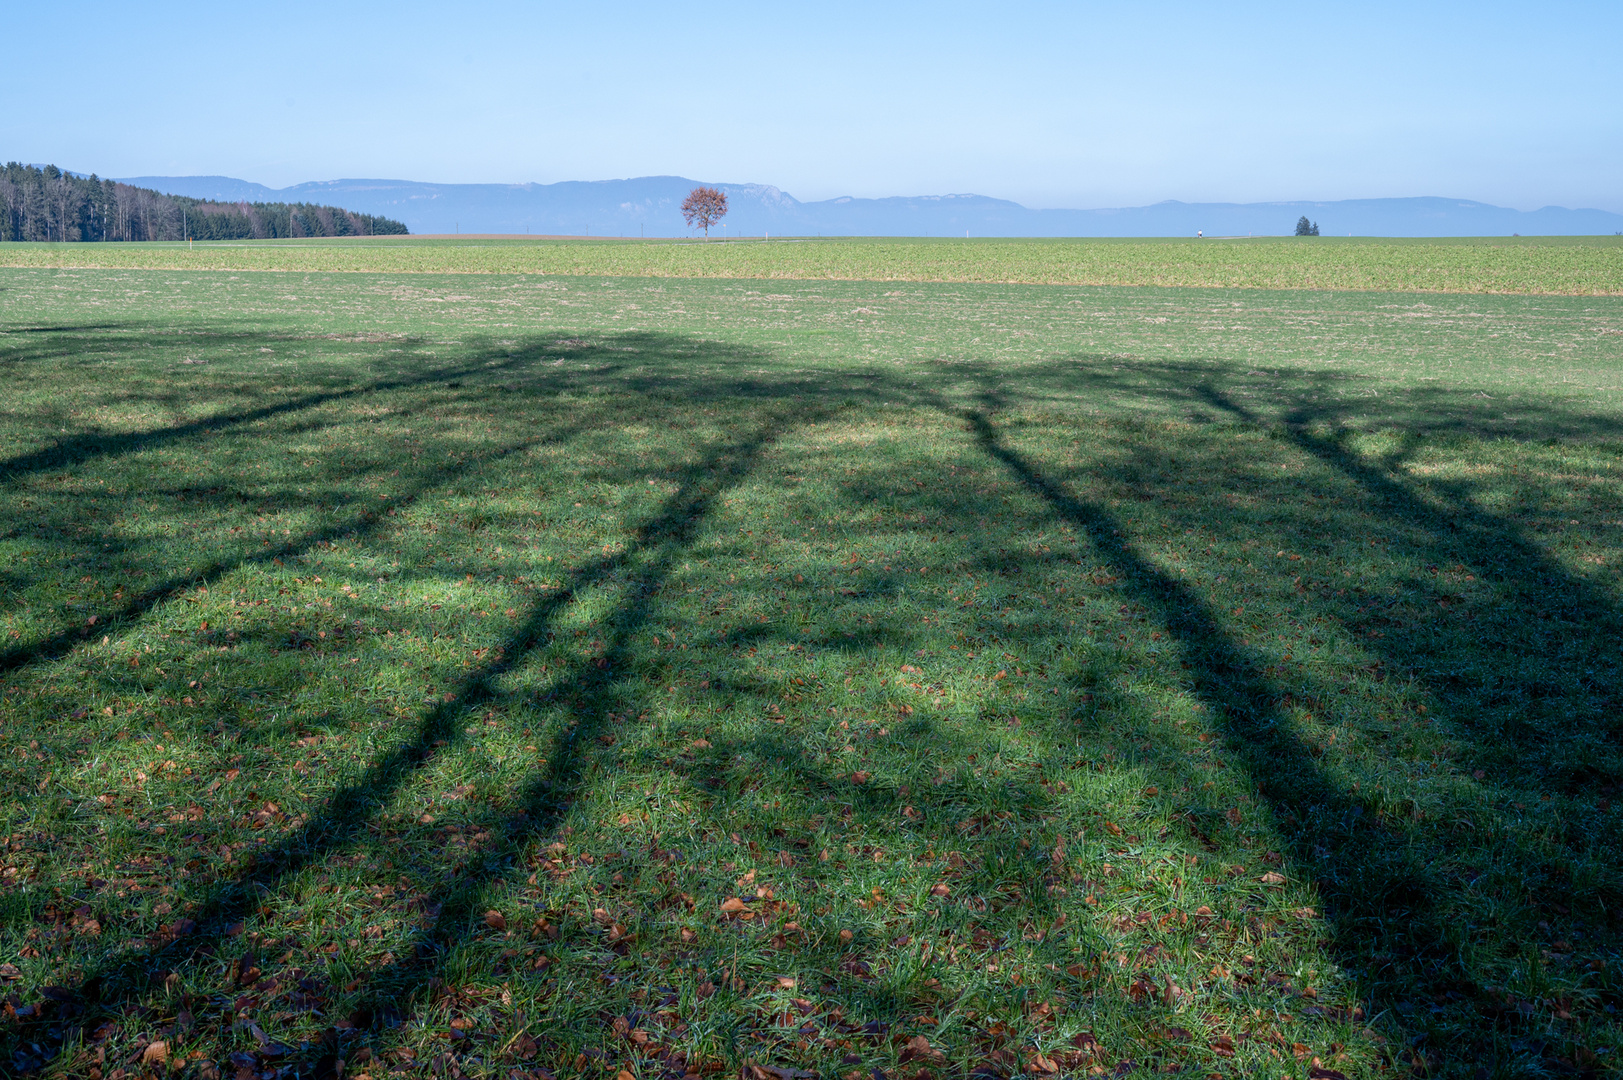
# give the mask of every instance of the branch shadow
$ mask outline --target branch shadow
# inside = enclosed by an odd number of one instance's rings
[[[421,713],[409,733],[332,791],[319,813],[260,853],[251,868],[199,898],[190,931],[121,950],[81,980],[79,1028],[137,1002],[161,966],[234,947],[230,931],[270,893],[308,869],[365,843],[379,809],[463,739],[462,718],[513,695],[505,685],[585,590],[616,584],[620,595],[600,621],[607,643],[551,678],[540,695],[548,707],[573,717],[548,748],[546,767],[482,817],[498,836],[484,863],[442,881],[427,898],[435,917],[409,953],[369,975],[371,1016],[398,1015],[443,976],[457,949],[477,930],[487,892],[523,873],[526,850],[553,832],[592,782],[592,767],[611,716],[640,714],[651,696],[634,647],[675,567],[694,547],[724,493],[738,488],[785,435],[835,417],[846,404],[910,404],[961,420],[974,451],[1006,472],[1055,518],[1067,523],[1172,637],[1196,695],[1211,707],[1228,753],[1245,768],[1290,839],[1295,866],[1319,884],[1341,956],[1355,964],[1383,955],[1395,966],[1434,968],[1437,991],[1464,993],[1492,1023],[1504,1023],[1502,1008],[1441,923],[1445,896],[1459,885],[1440,878],[1411,839],[1426,824],[1394,819],[1377,800],[1331,775],[1284,705],[1303,685],[1250,645],[1198,586],[1156,565],[1124,517],[1103,500],[1078,497],[1063,474],[1018,449],[998,418],[1036,402],[1044,408],[1112,386],[1115,374],[1085,360],[1033,375],[1032,391],[998,389],[995,370],[954,366],[952,376],[979,385],[971,402],[928,394],[872,371],[777,379],[748,372],[766,357],[663,335],[610,335],[595,343],[526,342],[409,379],[387,379],[131,435],[79,436],[0,465],[11,481],[271,419],[294,421],[325,405],[431,384],[465,394],[628,394],[655,402],[752,403],[757,421],[701,448],[695,462],[665,466],[677,487],[613,555],[581,563],[518,619],[492,657],[460,677],[449,699]],[[1434,487],[1423,494],[1398,474],[1402,451],[1376,466],[1338,440],[1337,386],[1321,380],[1265,398],[1271,416],[1224,389],[1236,369],[1213,364],[1138,366],[1132,391],[1253,428],[1281,424],[1284,440],[1334,473],[1387,520],[1420,539],[1430,558],[1490,566],[1542,622],[1588,645],[1562,661],[1564,671],[1588,663],[1592,729],[1615,707],[1618,673],[1601,652],[1621,627],[1614,601],[1563,569],[1511,524],[1477,506],[1466,487]],[[1477,704],[1453,709],[1462,725],[1492,715],[1473,737],[1510,742],[1500,762],[1535,754],[1546,727],[1501,723],[1515,708],[1487,700],[1506,685],[1463,686],[1459,657],[1399,650],[1389,638],[1373,639],[1388,669],[1409,671],[1441,696],[1469,688]],[[98,625],[138,623],[196,582],[217,582],[239,569],[292,558],[340,535],[374,537],[384,523],[365,508],[341,522],[285,543],[221,557],[99,612]],[[951,785],[907,797],[897,785],[854,790],[829,769],[809,764],[795,741],[768,732],[750,743],[717,747],[717,763],[740,751],[785,762],[800,784],[837,806],[843,798],[889,814],[916,803],[931,822],[947,820],[958,794]],[[482,465],[540,446],[579,441],[600,417],[588,410],[573,421],[444,467],[425,467],[406,485],[405,505]],[[1151,436],[1129,433],[1115,458],[1082,466],[1081,472],[1154,492],[1174,466]],[[1042,563],[1040,556],[974,548],[981,528],[947,490],[938,504],[985,575]],[[88,635],[67,626],[0,655],[0,672],[66,655]],[[1532,433],[1524,416],[1514,437],[1563,432],[1610,439],[1620,430],[1609,419],[1549,413]],[[1508,436],[1500,419],[1440,401],[1428,429]],[[867,651],[916,645],[905,631],[882,628],[813,639],[818,645]],[[991,892],[1011,880],[1039,907],[1048,900],[1031,878],[983,864],[972,884]],[[1509,633],[1479,642],[1472,671],[1511,670]],[[1361,625],[1356,605],[1324,599],[1315,610],[1352,629]],[[860,598],[882,606],[900,587],[892,576],[865,588]],[[740,648],[772,639],[778,630],[740,627],[728,640]],[[885,485],[852,480],[845,491],[852,500],[884,498]],[[1579,770],[1566,783],[1615,788],[1613,773]],[[1045,798],[1026,784],[1011,806],[1041,815]],[[294,1053],[295,1065],[320,1071],[330,1046]],[[1560,875],[1552,864],[1534,867],[1554,896]],[[932,729],[922,722],[916,737],[923,757]],[[874,1008],[894,1008],[876,992]]]
[[[826,407],[783,409],[799,391],[741,378],[732,389],[774,406],[762,425],[705,451],[695,463],[669,467],[679,487],[619,552],[573,568],[562,587],[547,591],[479,668],[461,678],[457,689],[422,716],[413,733],[330,794],[322,811],[257,855],[248,871],[216,885],[191,904],[186,927],[113,953],[82,977],[76,1005],[68,1008],[70,1027],[55,1039],[71,1043],[93,1022],[141,998],[155,965],[217,953],[229,945],[234,927],[282,883],[366,839],[372,815],[438,754],[455,748],[463,737],[458,718],[503,695],[498,684],[516,670],[582,592],[629,573],[632,579],[608,625],[613,628],[606,652],[557,676],[544,699],[577,717],[547,755],[551,767],[518,794],[504,820],[503,837],[510,854],[553,826],[579,790],[597,733],[631,673],[630,638],[646,619],[650,603],[677,560],[694,543],[721,496],[742,481],[783,432],[828,414]],[[13,459],[11,472],[44,472],[96,458],[114,458],[149,444],[195,438],[213,430],[457,376],[487,392],[493,380],[525,371],[539,357],[560,351],[551,341],[439,370],[421,380],[388,380],[111,440],[95,436],[69,440],[68,450]],[[169,578],[97,617],[94,633],[139,621],[189,587],[217,582],[236,570],[287,560],[340,536],[365,539],[386,523],[370,508],[332,526]],[[446,882],[429,902],[438,918],[413,954],[376,980],[391,990],[377,1001],[381,1018],[434,979],[449,949],[468,930],[468,914],[491,878],[481,873]],[[618,358],[604,355],[629,349],[736,364],[760,362],[754,354],[707,345],[697,350],[676,337],[644,334],[620,336],[605,347],[571,339],[567,356],[586,367],[585,373],[544,373],[539,380],[549,394],[611,382],[622,374]],[[579,414],[567,425],[445,467],[425,470],[391,504],[406,507],[460,475],[539,446],[566,443],[591,429],[592,417]],[[66,628],[0,655],[0,671],[58,658],[92,636],[82,629]],[[686,385],[686,374],[633,373],[628,379],[643,393],[661,394]],[[724,400],[728,392],[709,385],[692,396],[701,401]]]
[[[1215,361],[1196,365],[1136,364],[1134,392],[1176,403],[1196,402],[1217,417],[1274,436],[1327,469],[1334,486],[1318,493],[1327,506],[1354,506],[1393,532],[1419,570],[1394,594],[1359,603],[1305,588],[1303,601],[1316,618],[1338,623],[1376,653],[1375,678],[1410,681],[1460,743],[1460,772],[1478,764],[1479,803],[1441,797],[1439,805],[1402,807],[1333,773],[1322,746],[1298,730],[1289,707],[1304,700],[1332,710],[1339,688],[1253,649],[1193,585],[1162,569],[1138,550],[1130,526],[1104,503],[1074,496],[1066,483],[1014,448],[991,418],[1019,404],[988,387],[974,409],[937,405],[965,420],[980,449],[1084,536],[1093,554],[1126,581],[1126,592],[1170,633],[1195,694],[1212,708],[1228,752],[1245,770],[1281,826],[1297,867],[1317,882],[1342,960],[1361,976],[1387,1020],[1413,1032],[1416,1047],[1432,1036],[1432,1065],[1539,1053],[1538,1023],[1502,986],[1504,965],[1483,953],[1456,913],[1492,904],[1476,890],[1485,877],[1516,875],[1505,889],[1531,896],[1514,932],[1532,938],[1599,936],[1616,944],[1623,878],[1594,868],[1591,846],[1617,843],[1605,807],[1623,783],[1616,706],[1623,698],[1623,662],[1615,648],[1623,623],[1616,597],[1569,571],[1511,520],[1486,509],[1469,483],[1442,481],[1420,484],[1403,470],[1426,437],[1407,431],[1395,437],[1397,447],[1375,461],[1349,448],[1353,405],[1324,392],[1324,381],[1308,377],[1242,405],[1226,386],[1245,374]],[[1597,441],[1616,438],[1623,429],[1612,417],[1520,407],[1515,418],[1479,413],[1465,395],[1420,393],[1406,410],[1427,430],[1492,439]],[[1585,829],[1554,849],[1531,838],[1494,836],[1484,808],[1546,798],[1550,789],[1600,805]],[[1181,464],[1148,437],[1135,440],[1113,461],[1082,468],[1085,479],[1127,485],[1147,499],[1166,496]],[[1439,565],[1470,570],[1499,596],[1476,609],[1469,639],[1450,624],[1452,595],[1436,576]],[[1272,501],[1265,513],[1282,535],[1321,518],[1320,503],[1296,505],[1238,463],[1224,471]],[[1565,907],[1580,871],[1585,895],[1602,907],[1580,915]],[[1088,385],[1121,389],[1116,373],[1092,367],[1079,376]],[[1214,526],[1179,505],[1167,515],[1207,530]],[[1595,1006],[1614,1000],[1615,990],[1597,982]],[[1438,864],[1436,851],[1459,853],[1460,865]]]

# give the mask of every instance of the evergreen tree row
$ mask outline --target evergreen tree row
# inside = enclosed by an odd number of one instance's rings
[[[340,208],[301,203],[226,203],[169,195],[91,176],[83,178],[51,166],[40,168],[10,163],[0,173],[0,241],[224,240],[407,234],[406,225],[392,219],[348,211]]]

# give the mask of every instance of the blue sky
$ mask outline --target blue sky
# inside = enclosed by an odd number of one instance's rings
[[[714,181],[773,183],[802,199],[977,191],[1045,208],[1139,205],[1165,199],[1220,202],[1445,194],[1527,209],[1550,204],[1623,210],[1623,2],[1468,3],[827,3],[458,3],[110,4],[21,4],[7,16],[8,69],[0,89],[0,157],[120,175],[224,174],[278,186],[309,180],[372,176],[448,182],[518,182],[676,174]]]

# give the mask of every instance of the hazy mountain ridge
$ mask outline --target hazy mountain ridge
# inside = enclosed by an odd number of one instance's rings
[[[544,184],[445,184],[383,179],[350,179],[310,182],[279,190],[229,177],[147,177],[121,181],[189,197],[233,201],[321,202],[404,221],[414,233],[505,233],[674,236],[688,235],[678,207],[688,191],[704,182],[728,191],[731,208],[720,235],[774,235],[1093,236],[1289,235],[1300,215],[1317,221],[1325,235],[1408,236],[1544,235],[1607,235],[1623,231],[1623,215],[1600,210],[1553,207],[1522,211],[1466,200],[1432,197],[1252,203],[1189,203],[1170,201],[1139,207],[1095,209],[1031,209],[1011,201],[973,194],[832,199],[805,203],[772,185],[705,182],[673,176]]]

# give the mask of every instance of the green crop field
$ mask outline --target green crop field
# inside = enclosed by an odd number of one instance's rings
[[[1596,243],[1256,246],[1121,244],[596,245],[0,248],[0,778],[0,1072],[63,1077],[721,1077],[773,1080],[1049,1076],[1512,1077],[1614,1074],[1623,1058],[1623,579],[1623,297],[1484,293],[1618,293],[1621,248]],[[1247,258],[1241,281],[1427,284],[1479,294],[770,279],[1041,276],[1047,251],[1203,279]],[[627,276],[423,272],[588,264]]]
[[[813,280],[861,280],[1151,286],[1623,295],[1623,237],[1484,238],[1480,239],[1246,238],[1193,240],[1031,239],[1027,240],[831,239],[694,241],[376,238],[185,244],[78,244],[0,243],[0,266],[16,267],[390,273],[504,273]]]

